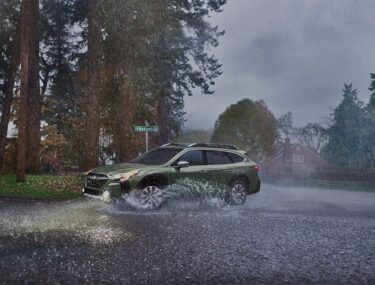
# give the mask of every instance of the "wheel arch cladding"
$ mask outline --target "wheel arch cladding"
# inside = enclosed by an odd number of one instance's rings
[[[230,183],[229,181],[229,185],[233,184],[235,181],[239,181],[239,180],[244,182],[247,188],[247,191],[251,190],[250,189],[250,182],[249,178],[245,175],[244,174],[242,175],[237,175],[231,178]]]
[[[143,178],[138,184],[138,188],[143,189],[144,187],[152,185],[153,186],[164,187],[168,185],[168,180],[166,176],[162,174],[150,174]]]

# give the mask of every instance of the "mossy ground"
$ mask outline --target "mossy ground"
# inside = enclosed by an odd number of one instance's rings
[[[84,178],[79,176],[58,176],[36,175],[26,175],[26,182],[18,183],[17,184],[15,175],[11,174],[0,174],[0,197],[11,197],[34,198],[59,199],[64,198],[75,198],[81,196],[81,190],[84,183]]]

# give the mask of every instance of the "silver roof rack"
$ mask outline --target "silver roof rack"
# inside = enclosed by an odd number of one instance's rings
[[[184,147],[188,147],[189,145],[190,144],[182,143],[167,143],[163,145],[160,147],[175,146]]]
[[[234,150],[239,150],[239,148],[237,146],[229,144],[211,143],[191,143],[193,144],[189,144],[188,147],[199,147],[216,148],[220,148]]]
[[[186,147],[190,148],[192,147],[196,147],[215,148],[220,148],[232,150],[238,150],[240,149],[236,146],[231,144],[210,143],[168,143],[161,146],[164,147],[171,146]]]

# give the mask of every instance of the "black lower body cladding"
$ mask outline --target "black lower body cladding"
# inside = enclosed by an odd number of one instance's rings
[[[129,181],[122,181],[121,183],[120,181],[121,191],[123,193],[129,193],[131,189],[130,190],[130,186]]]

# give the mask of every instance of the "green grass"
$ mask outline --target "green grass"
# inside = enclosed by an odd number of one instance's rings
[[[375,192],[375,182],[357,181],[334,181],[330,180],[310,179],[304,179],[306,180],[300,179],[301,180],[293,179],[282,179],[284,180],[273,181],[272,184],[275,184],[287,186],[302,186],[314,188],[325,189],[331,189],[351,191],[362,192]]]
[[[51,176],[43,175],[39,176],[35,175],[26,175],[26,182],[21,183],[17,183],[15,175],[9,174],[0,174],[0,197],[11,197],[34,198],[56,199],[69,198],[75,198],[81,196],[81,190],[84,183],[84,178],[76,176]]]

